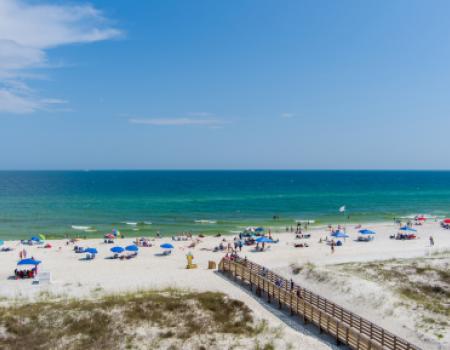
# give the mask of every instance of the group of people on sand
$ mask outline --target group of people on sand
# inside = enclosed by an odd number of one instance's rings
[[[16,279],[33,278],[37,275],[37,269],[36,267],[32,267],[34,268],[23,270],[21,270],[16,268],[14,272],[15,273],[15,277]]]
[[[135,245],[141,247],[152,247],[152,243],[151,243],[150,239],[143,237],[139,238],[136,238],[134,242]]]
[[[300,222],[298,222],[295,229],[295,233],[297,234],[301,234],[303,229],[306,230],[308,229],[308,222],[305,222],[302,226],[302,223]],[[294,232],[294,228],[291,224],[291,226],[286,226],[285,232]]]
[[[25,248],[24,248],[20,250],[19,253],[19,258],[20,260],[28,258],[27,257],[27,252]]]

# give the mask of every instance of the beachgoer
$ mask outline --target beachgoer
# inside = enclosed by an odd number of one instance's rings
[[[430,246],[434,246],[434,240],[433,236],[431,236],[429,237],[430,245]]]

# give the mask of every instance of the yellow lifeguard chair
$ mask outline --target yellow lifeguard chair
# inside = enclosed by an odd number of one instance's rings
[[[193,257],[192,253],[189,252],[186,256],[187,260],[187,264],[186,269],[193,269],[197,268],[197,264],[193,264],[193,262],[192,262],[194,257]]]

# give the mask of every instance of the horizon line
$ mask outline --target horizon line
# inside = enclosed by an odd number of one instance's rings
[[[84,168],[70,168],[66,169],[51,168],[47,169],[0,169],[0,172],[47,172],[61,172],[65,171],[70,172],[86,172],[119,171],[212,171],[210,172],[219,171],[275,171],[273,172],[280,171],[325,171],[365,171],[369,172],[382,171],[401,171],[408,172],[412,171],[435,172],[450,172],[450,168],[446,169],[433,169],[397,168],[373,168],[369,169],[347,168],[325,168],[327,169],[319,168],[265,168],[98,168],[94,169]]]

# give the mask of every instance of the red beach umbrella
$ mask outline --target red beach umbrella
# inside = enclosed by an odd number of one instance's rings
[[[426,221],[427,219],[426,218],[422,216],[423,217],[420,217],[416,220],[422,221]]]
[[[447,218],[442,221],[446,224],[450,224],[450,218]]]

